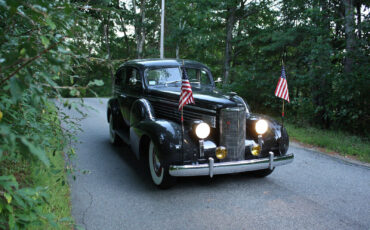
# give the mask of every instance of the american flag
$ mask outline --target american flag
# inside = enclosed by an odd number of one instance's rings
[[[287,81],[284,66],[282,68],[282,72],[278,83],[275,92],[275,96],[276,96],[285,100],[289,102],[290,102],[289,97],[289,95]]]
[[[183,66],[182,71],[182,81],[180,98],[179,103],[179,110],[182,110],[185,105],[187,104],[194,103],[194,100],[191,87],[186,70]]]

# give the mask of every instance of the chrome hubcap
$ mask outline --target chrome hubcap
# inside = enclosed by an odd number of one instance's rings
[[[155,173],[158,177],[161,176],[162,170],[162,166],[161,168],[160,162],[156,155],[155,150],[153,150],[153,156],[152,154],[153,158],[152,156],[153,168]]]

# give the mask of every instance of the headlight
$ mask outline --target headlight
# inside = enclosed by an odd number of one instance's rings
[[[196,126],[195,131],[196,134],[198,138],[203,139],[209,136],[210,132],[210,127],[207,123],[201,122],[203,123],[200,123]]]
[[[255,128],[257,133],[260,135],[264,134],[267,130],[268,129],[268,125],[267,121],[263,120],[259,120],[256,124]]]

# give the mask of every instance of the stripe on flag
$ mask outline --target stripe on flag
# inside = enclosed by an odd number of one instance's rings
[[[276,96],[285,100],[289,102],[290,102],[288,88],[285,72],[284,66],[283,65],[281,75],[279,79],[279,81],[275,90],[275,96]]]
[[[186,104],[194,103],[194,100],[191,87],[185,67],[182,67],[182,81],[180,98],[179,103],[179,110],[182,110],[183,108]]]

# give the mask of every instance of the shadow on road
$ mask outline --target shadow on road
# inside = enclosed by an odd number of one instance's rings
[[[248,173],[241,173],[237,174],[218,175],[211,178],[207,176],[191,177],[177,177],[177,184],[170,190],[177,189],[194,189],[194,187],[217,187],[232,183],[238,184],[241,181],[245,182],[250,181],[254,184],[258,181],[264,181],[264,179],[258,179],[254,177]],[[131,178],[142,184],[145,190],[152,190],[157,187],[152,183],[148,169],[145,162],[136,159],[136,157],[128,145],[114,146],[107,139],[106,144],[112,148],[112,152],[118,156],[123,161],[123,165],[129,167],[129,170],[135,172],[135,178]],[[136,183],[131,185],[136,186]]]

